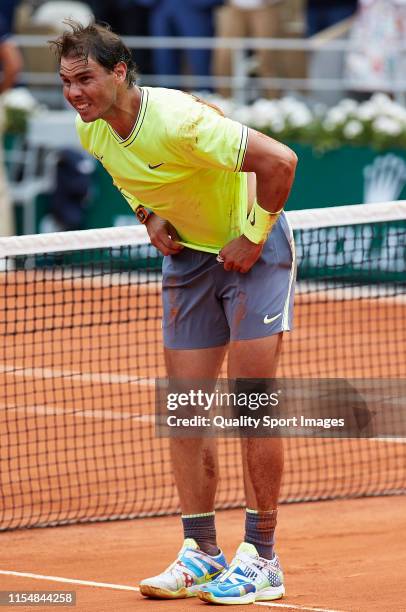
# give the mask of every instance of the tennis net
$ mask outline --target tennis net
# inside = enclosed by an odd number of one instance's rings
[[[154,436],[154,379],[165,376],[161,337],[160,256],[148,243],[143,226],[126,227],[0,239],[1,426],[0,467],[0,530],[170,514],[178,511],[178,501],[169,463],[168,440]],[[294,333],[286,334],[279,375],[294,378],[406,378],[406,202],[385,203],[289,212],[288,216],[295,232],[298,275]],[[286,438],[286,463],[281,499],[290,502],[405,493],[404,439],[332,439]],[[237,507],[244,501],[238,439],[219,440],[220,479],[217,508]]]

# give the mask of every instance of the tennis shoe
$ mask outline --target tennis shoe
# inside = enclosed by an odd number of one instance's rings
[[[268,601],[281,598],[285,593],[283,582],[283,575],[277,555],[271,561],[260,557],[254,545],[243,542],[238,549],[236,554],[228,569],[224,570],[220,576],[211,582],[201,587],[198,592],[198,597],[205,602],[225,605],[248,604],[258,601]]]
[[[140,590],[141,594],[147,597],[162,599],[178,599],[196,596],[197,590],[221,574],[224,569],[228,567],[224,556],[221,551],[217,556],[213,557],[200,550],[198,545],[194,539],[189,538],[185,540],[176,560],[162,573],[156,576],[143,580],[140,584]]]

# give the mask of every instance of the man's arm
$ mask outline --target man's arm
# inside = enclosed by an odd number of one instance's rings
[[[22,57],[20,52],[14,43],[11,40],[7,39],[0,42],[0,64],[2,73],[0,83],[0,95],[13,86],[22,67]]]
[[[245,172],[252,172],[256,173],[257,184],[256,193],[258,202],[262,208],[270,212],[276,212],[282,209],[289,195],[293,183],[297,161],[297,156],[290,148],[259,132],[249,128],[247,149],[241,170]]]
[[[297,161],[296,154],[286,146],[254,130],[249,129],[247,149],[244,161],[241,170],[247,172],[254,172],[256,176],[257,187],[256,192],[258,206],[256,221],[254,216],[253,221],[259,223],[258,216],[267,217],[272,221],[272,213],[279,213],[283,208],[288,197],[293,183]],[[225,270],[234,270],[244,273],[248,272],[260,256],[266,236],[265,230],[264,239],[257,243],[250,240],[247,236],[243,235],[224,246],[219,255],[223,260]]]

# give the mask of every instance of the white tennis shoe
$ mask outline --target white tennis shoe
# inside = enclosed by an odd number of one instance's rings
[[[221,574],[222,571],[228,567],[222,551],[215,557],[210,556],[199,549],[198,545],[194,539],[189,538],[185,540],[176,560],[162,573],[156,576],[143,580],[140,584],[140,590],[141,594],[147,597],[162,599],[178,599],[196,596],[199,588],[208,583]]]

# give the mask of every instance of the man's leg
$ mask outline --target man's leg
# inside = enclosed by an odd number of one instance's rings
[[[204,438],[171,438],[170,442],[172,466],[176,484],[178,489],[182,513],[187,515],[210,512],[214,511],[214,501],[218,478],[218,465],[216,443],[214,436]],[[194,350],[175,350],[165,349],[165,357],[168,377],[187,381],[195,379],[216,381],[226,350],[226,346]]]
[[[254,510],[269,511],[276,509],[278,500],[283,467],[283,447],[281,438],[243,438],[242,443],[242,448],[245,492],[247,507]],[[230,343],[230,348],[228,364],[228,375],[230,379],[243,378],[271,378],[275,377],[282,344],[282,333],[268,337],[251,340],[234,341]]]
[[[215,526],[214,503],[218,477],[218,465],[215,438],[171,438],[170,443],[172,467],[179,494],[182,512],[182,520],[184,531],[184,544],[175,562],[161,574],[142,581],[139,588],[143,595],[155,598],[174,599],[189,597],[196,595],[199,588],[220,574],[227,565],[224,555],[217,547]],[[186,382],[187,388],[190,381],[202,379],[215,382],[224,357],[226,346],[212,348],[193,350],[164,349],[168,378]]]
[[[284,594],[283,576],[277,556],[273,552],[274,533],[276,522],[277,504],[283,465],[283,449],[281,440],[277,438],[267,439],[242,439],[242,448],[245,490],[247,505],[244,542],[240,545],[228,571],[222,573],[218,579],[201,587],[198,593],[199,598],[209,603],[226,604],[248,604],[257,601],[267,601],[281,598]],[[282,340],[282,332],[265,338],[250,340],[235,341],[230,343],[229,364],[229,378],[234,379],[240,379],[271,378],[275,376]],[[254,392],[251,379],[250,390]]]

